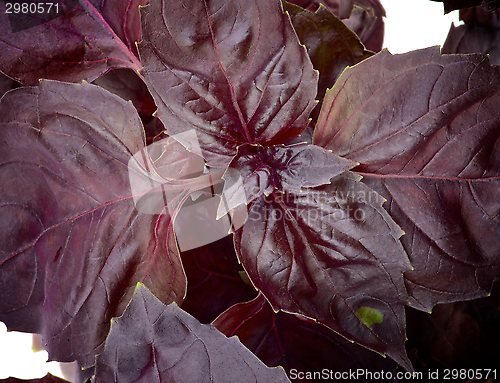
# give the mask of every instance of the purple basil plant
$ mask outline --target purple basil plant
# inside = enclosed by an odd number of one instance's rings
[[[414,376],[425,361],[414,353],[406,318],[428,317],[430,311],[488,295],[500,274],[500,69],[482,53],[442,54],[438,46],[398,55],[382,50],[384,9],[378,0],[298,1],[294,4],[273,0],[60,0],[27,8],[0,1],[0,69],[4,74],[0,107],[0,319],[10,330],[39,333],[51,360],[79,362],[78,382],[165,382],[198,383],[348,381],[400,381]],[[492,2],[444,1],[447,10],[476,4],[494,10]],[[461,379],[494,378],[493,363]],[[456,319],[458,314],[452,309],[444,314]],[[60,381],[48,375],[43,382]]]

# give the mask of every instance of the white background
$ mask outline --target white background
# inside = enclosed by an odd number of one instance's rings
[[[452,22],[458,25],[458,12],[456,11],[444,16],[442,3],[425,0],[381,0],[386,10],[387,15],[386,22],[386,35],[384,45],[391,53],[395,54],[436,45],[443,45]],[[54,362],[45,363],[48,354],[44,351],[35,353],[31,352],[32,339],[31,335],[13,332],[7,333],[4,325],[0,321],[0,380],[12,376],[24,379],[32,379],[42,377],[48,372],[62,377],[58,364]]]

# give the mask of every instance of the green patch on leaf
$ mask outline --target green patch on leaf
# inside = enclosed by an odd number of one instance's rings
[[[365,306],[363,306],[356,310],[356,315],[367,327],[371,327],[374,323],[381,323],[383,320],[383,315],[379,310]]]

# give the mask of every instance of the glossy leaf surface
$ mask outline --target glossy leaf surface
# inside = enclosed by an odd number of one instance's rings
[[[155,214],[141,213],[135,205],[129,182],[129,159],[144,148],[144,134],[139,117],[131,104],[98,87],[85,83],[78,85],[43,80],[38,88],[22,88],[8,94],[1,101],[0,152],[0,244],[0,319],[12,330],[40,333],[51,358],[62,361],[78,360],[84,365],[93,365],[95,349],[102,345],[108,331],[110,317],[122,314],[138,280],[145,283],[165,302],[181,302],[185,293],[186,283],[173,233],[171,216],[160,210]]]
[[[229,383],[244,382],[290,382],[282,368],[268,368],[235,338],[227,338],[214,327],[210,325],[202,325],[194,318],[174,304],[167,306],[160,301],[143,285],[139,284],[131,301],[123,315],[113,321],[105,352],[97,357],[96,372],[96,381],[115,382],[156,381],[181,381],[186,383],[211,382]]]
[[[344,72],[334,88],[327,94],[312,141],[340,155],[362,163],[355,170],[364,177],[363,181],[388,199],[387,209],[407,234],[401,238],[415,270],[405,273],[408,288],[413,298],[412,304],[421,309],[430,310],[434,304],[487,295],[492,282],[500,276],[500,254],[498,246],[500,235],[500,145],[500,116],[497,105],[500,101],[500,68],[490,65],[486,57],[479,55],[441,55],[436,47],[397,56],[384,52]],[[368,78],[364,75],[369,72],[379,74]]]
[[[235,235],[235,246],[238,256],[254,285],[267,297],[274,309],[301,314],[315,319],[350,339],[390,356],[406,368],[412,369],[404,349],[404,305],[408,303],[402,273],[412,268],[398,239],[402,232],[381,206],[382,198],[363,184],[351,173],[347,172],[334,179],[329,185],[295,194],[274,192],[267,198],[263,196],[251,203],[247,222]],[[374,325],[366,320],[365,310],[374,310],[384,319]]]
[[[94,0],[75,1],[62,0],[52,4],[53,12],[57,8],[57,17],[47,21],[36,21],[46,13],[25,14],[21,20],[9,20],[6,10],[6,2],[0,2],[0,70],[20,82],[29,85],[36,85],[41,78],[73,82],[84,80],[92,81],[111,68],[131,68],[137,71],[141,66],[137,56],[135,44],[140,39],[139,6],[147,4],[147,0],[114,0],[110,1]],[[48,3],[41,3],[48,8]]]
[[[287,146],[281,145],[266,147],[254,145],[245,145],[238,147],[237,154],[230,163],[228,168],[223,176],[225,180],[224,189],[222,194],[223,200],[219,206],[218,213],[219,217],[224,215],[229,211],[242,204],[246,205],[264,194],[268,196],[273,190],[299,192],[304,188],[311,188],[329,183],[330,179],[356,166],[356,162],[344,159],[320,147],[303,143]]]
[[[143,39],[139,45],[141,60],[144,66],[142,73],[158,107],[157,115],[162,121],[170,136],[195,128],[203,156],[211,166],[225,167],[235,154],[237,146],[244,143],[258,143],[265,145],[287,142],[306,128],[309,115],[315,104],[314,99],[317,89],[317,74],[313,69],[304,47],[299,42],[288,16],[282,11],[280,2],[276,0],[216,0],[207,2],[200,0],[190,0],[186,2],[174,1],[156,1],[142,9]],[[194,143],[190,140],[181,140],[188,149],[193,150]]]
[[[227,336],[237,335],[240,340],[265,363],[269,366],[283,366],[290,377],[298,372],[305,374],[328,370],[322,379],[329,380],[337,373],[344,373],[344,379],[349,371],[366,370],[371,372],[382,371],[386,373],[394,370],[396,364],[392,361],[362,347],[358,345],[354,345],[325,326],[302,317],[281,312],[275,313],[261,293],[254,300],[236,305],[228,309],[215,320],[212,324]],[[360,376],[360,380],[371,382],[375,380]],[[307,382],[311,379],[293,379],[297,382]]]

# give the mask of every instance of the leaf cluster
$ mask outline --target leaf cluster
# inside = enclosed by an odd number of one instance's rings
[[[356,370],[384,372],[390,381],[398,381],[398,373],[418,369],[420,360],[407,350],[420,350],[446,365],[454,361],[425,349],[426,344],[406,340],[419,321],[416,313],[441,312],[431,328],[446,332],[477,316],[456,302],[487,296],[500,276],[500,71],[484,54],[444,54],[436,47],[395,55],[381,49],[385,11],[378,0],[283,2],[276,0],[193,0],[109,1],[60,2],[61,14],[12,17],[0,2],[0,70],[8,76],[2,79],[1,89],[11,89],[0,99],[0,318],[11,330],[40,333],[51,360],[79,362],[79,382],[289,382],[325,369],[334,375]],[[444,8],[460,6],[451,1]]]

